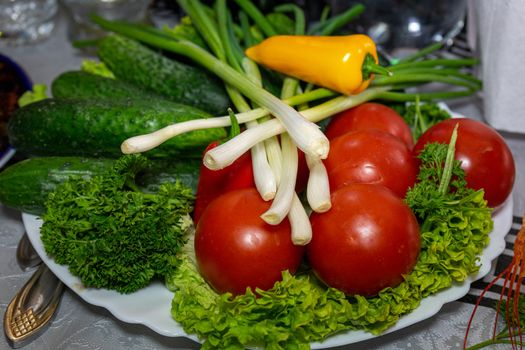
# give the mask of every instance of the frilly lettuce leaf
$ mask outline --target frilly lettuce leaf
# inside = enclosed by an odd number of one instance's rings
[[[162,30],[169,35],[173,36],[175,38],[187,40],[203,48],[207,47],[205,42],[194,27],[191,18],[187,16],[183,16],[177,25],[171,28],[167,26],[163,26]]]
[[[34,84],[32,88],[32,90],[24,92],[20,97],[18,101],[18,103],[19,107],[23,107],[37,101],[43,100],[48,98],[47,93],[47,86],[43,84]]]
[[[81,70],[92,74],[97,75],[108,78],[115,79],[115,77],[113,73],[105,64],[105,63],[93,60],[85,59],[87,60],[83,60],[81,67]]]

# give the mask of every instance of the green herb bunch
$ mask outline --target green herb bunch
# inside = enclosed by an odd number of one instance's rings
[[[148,285],[155,277],[162,277],[173,271],[178,263],[177,254],[186,241],[185,228],[188,214],[192,209],[192,190],[179,183],[161,185],[157,193],[151,194],[141,193],[135,184],[135,177],[147,164],[147,159],[140,155],[122,157],[116,161],[112,170],[103,175],[93,177],[89,180],[78,177],[73,178],[64,183],[51,192],[46,202],[47,211],[43,218],[41,237],[46,251],[57,263],[68,265],[70,271],[73,275],[78,276],[86,287],[114,289],[121,293],[130,293]]]
[[[434,217],[437,214],[446,215],[446,212],[452,209],[459,209],[462,202],[472,203],[470,196],[475,196],[475,191],[466,187],[465,174],[461,168],[459,160],[451,159],[451,166],[444,167],[447,154],[447,146],[439,143],[430,143],[424,146],[424,151],[418,156],[420,163],[419,171],[416,185],[408,191],[405,200],[419,219],[423,221],[433,214]],[[482,190],[480,190],[481,198],[483,195]]]
[[[424,103],[419,103],[418,99],[413,103],[393,103],[388,104],[401,115],[405,121],[411,128],[412,133],[414,140],[418,140],[421,135],[432,126],[444,120],[452,118],[450,113],[436,102],[429,101]]]

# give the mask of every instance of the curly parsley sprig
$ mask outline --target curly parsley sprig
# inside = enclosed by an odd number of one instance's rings
[[[490,213],[491,209],[485,206],[480,207],[474,197],[483,197],[483,189],[476,191],[467,187],[464,172],[459,161],[454,159],[457,130],[457,125],[453,132],[449,145],[434,143],[427,144],[418,157],[421,163],[416,185],[407,192],[405,200],[419,220],[423,231],[429,229],[433,222],[438,222],[444,218],[449,217],[453,212],[474,211],[484,211]]]
[[[122,293],[131,293],[149,284],[153,278],[165,276],[176,268],[179,260],[175,257],[187,240],[185,233],[186,218],[191,210],[193,195],[190,189],[179,183],[161,185],[158,192],[154,194],[143,193],[135,186],[135,177],[147,164],[147,158],[140,156],[124,156],[117,160],[112,170],[103,175],[93,177],[89,180],[78,177],[73,178],[64,183],[50,194],[46,202],[47,211],[43,218],[41,237],[46,251],[57,263],[68,265],[70,272],[81,279],[82,283],[87,287],[114,289]]]

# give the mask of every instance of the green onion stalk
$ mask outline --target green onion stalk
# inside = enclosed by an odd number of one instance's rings
[[[279,224],[285,217],[289,218],[292,234],[292,241],[296,244],[304,245],[310,241],[312,231],[308,216],[295,191],[295,184],[297,173],[298,163],[296,147],[286,132],[281,137],[282,150],[276,137],[272,137],[256,144],[251,147],[255,183],[263,200],[273,199],[271,206],[261,217],[266,222],[273,225]],[[199,7],[199,3],[180,0],[178,4],[193,18],[197,17],[193,22],[200,23],[197,27],[199,33],[208,41],[208,45],[219,59],[230,64],[233,69],[246,76],[258,86],[262,86],[261,74],[257,65],[252,61],[245,57],[233,34],[233,25],[230,14],[227,9],[225,0],[219,0],[215,2],[216,22],[212,21]],[[277,34],[273,27],[259,10],[246,1],[240,1],[240,5],[268,36]],[[231,99],[240,112],[246,112],[251,109],[238,90],[227,85],[226,87]],[[279,6],[279,11],[291,11],[296,15],[295,28],[296,34],[304,34],[304,20],[301,16],[302,12],[295,5]],[[297,79],[285,78],[282,87],[283,91],[281,97],[290,97],[294,96],[299,86]],[[254,128],[259,124],[256,120],[245,122],[248,129]],[[281,163],[287,163],[286,167],[282,167]]]
[[[204,10],[204,6],[198,2],[184,0],[180,0],[179,4],[185,12],[189,14],[202,37],[218,59],[222,62],[230,65],[233,69],[241,74],[245,74],[241,61],[243,57],[240,47],[232,45],[234,36],[233,31],[233,25],[230,14],[227,9],[225,0],[218,0],[214,5],[216,21],[213,21],[211,16]],[[270,200],[274,198],[276,191],[277,184],[273,173],[268,161],[264,144],[260,143],[251,148],[251,153],[254,172],[254,180],[257,188],[261,196],[264,200]],[[239,112],[245,112],[252,109],[241,93],[233,86],[226,84],[226,90],[231,100]],[[247,129],[257,125],[257,121],[253,120],[246,122]]]
[[[217,25],[219,19],[224,24],[224,15],[229,22],[232,17],[225,9],[225,5],[218,1],[216,6],[221,12],[214,18],[203,14],[207,9],[197,1],[180,1],[198,31],[209,35],[208,44],[215,55],[189,41],[172,36],[161,30],[146,26],[117,21],[111,21],[95,16],[91,19],[104,29],[137,40],[154,47],[175,53],[188,58],[217,75],[232,89],[236,90],[235,94],[247,97],[258,108],[242,111],[236,115],[240,124],[264,118],[262,122],[209,152],[204,157],[204,164],[211,169],[219,169],[227,166],[249,149],[268,138],[287,132],[301,150],[311,157],[323,158],[327,156],[329,145],[316,123],[347,109],[372,100],[378,100],[400,102],[414,101],[416,97],[422,101],[455,98],[471,95],[481,87],[481,82],[472,76],[462,72],[462,68],[478,64],[476,59],[427,59],[426,57],[441,46],[437,45],[422,49],[420,53],[385,68],[394,74],[390,76],[376,76],[368,89],[357,95],[345,96],[323,88],[319,88],[283,100],[278,98],[254,82],[238,68],[239,57],[245,58],[232,30]],[[229,116],[205,120],[197,120],[168,127],[151,134],[140,136],[126,140],[122,147],[125,153],[143,152],[183,132],[205,128],[229,125]],[[248,16],[266,36],[275,35],[275,31],[249,0],[236,0],[243,11],[240,16],[245,26]],[[435,82],[456,88],[447,91],[406,92],[405,89]],[[324,102],[298,112],[293,106],[314,102],[318,102],[321,98]],[[327,24],[321,32],[330,33]],[[277,118],[267,119],[268,114]]]
[[[281,133],[280,138],[280,145],[276,137],[267,138],[264,142],[267,146],[269,155],[278,183],[277,191],[270,207],[260,217],[269,224],[274,225],[281,223],[287,217],[291,227],[291,241],[297,245],[305,245],[311,241],[312,235],[312,229],[308,215],[295,190],[297,176],[298,162],[297,148],[287,133]],[[238,3],[242,9],[248,13],[250,18],[259,26],[267,37],[277,35],[276,31],[263,14],[248,1],[239,0]],[[285,4],[277,7],[276,11],[293,13],[295,18],[294,34],[299,35],[304,34],[305,26],[304,14],[297,5]],[[284,77],[281,88],[281,98],[293,97],[300,88],[298,79],[289,77]],[[262,83],[260,74],[256,63],[247,58],[243,58],[256,80]],[[325,183],[329,181],[326,176]],[[269,120],[265,117],[264,121]],[[254,167],[254,175],[256,170]]]
[[[226,83],[240,91],[255,103],[265,108],[285,125],[286,131],[291,135],[295,142],[305,153],[314,155],[323,158],[327,157],[329,149],[328,139],[317,126],[304,118],[295,109],[284,103],[278,98],[254,83],[247,77],[204,49],[187,40],[175,39],[155,29],[144,29],[139,26],[123,22],[109,21],[97,16],[92,19],[103,28],[143,42],[153,46],[173,52],[192,59],[221,78]],[[204,164],[211,169],[219,169],[228,165],[216,164],[212,158],[207,158]]]

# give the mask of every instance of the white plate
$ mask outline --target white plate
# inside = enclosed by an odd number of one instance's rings
[[[142,324],[162,335],[172,337],[185,337],[198,342],[197,336],[186,334],[180,325],[171,318],[170,311],[173,294],[161,283],[154,283],[147,287],[132,294],[124,295],[109,290],[84,288],[79,279],[71,275],[66,266],[58,265],[46,255],[40,237],[40,227],[42,222],[38,217],[28,214],[23,214],[22,218],[30,240],[38,253],[46,264],[62,282],[75,292],[88,303],[106,308],[117,318],[125,322]],[[465,282],[442,291],[423,300],[418,308],[401,318],[388,332],[392,332],[424,320],[436,314],[444,304],[458,299],[467,294],[472,282],[485,276],[490,270],[492,261],[502,253],[505,247],[505,236],[510,229],[512,222],[513,204],[511,196],[494,214],[494,227],[489,246],[484,250],[480,260],[481,266],[477,274],[468,278]],[[315,343],[311,345],[312,349],[317,349],[338,346],[352,343],[376,337],[372,334],[362,331],[349,331],[329,337],[323,343]]]

